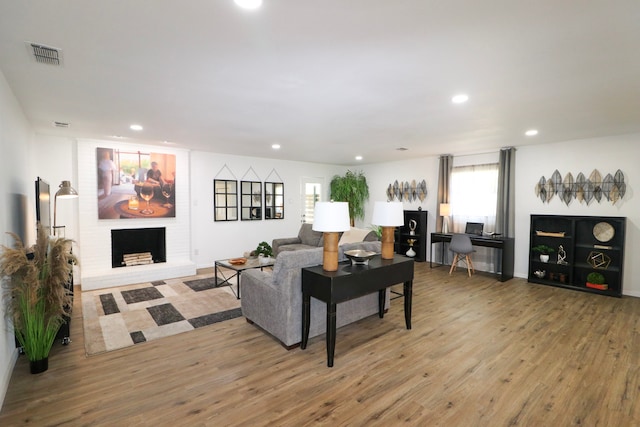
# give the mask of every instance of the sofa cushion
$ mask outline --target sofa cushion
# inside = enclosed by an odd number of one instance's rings
[[[288,273],[296,274],[300,277],[301,273],[301,268],[322,264],[323,258],[323,250],[320,248],[310,248],[293,251],[284,251],[279,254],[273,267],[273,276],[274,284],[287,281],[285,279]]]
[[[367,236],[372,230],[367,229],[363,229],[352,227],[351,226],[350,230],[345,231],[342,235],[340,239],[338,244],[341,245],[349,243],[361,242],[364,241]]]
[[[312,224],[305,223],[301,225],[298,236],[301,244],[310,246],[317,247],[322,245],[321,240],[323,236],[323,233],[312,230]]]
[[[297,251],[297,250],[317,248],[317,247],[312,246],[299,243],[294,243],[296,244],[289,244],[279,247],[279,252],[277,253],[281,253],[285,251]]]

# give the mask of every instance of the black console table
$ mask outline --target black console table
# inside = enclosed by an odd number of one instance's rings
[[[499,280],[503,282],[513,278],[514,266],[514,238],[504,237],[476,236],[470,235],[472,245],[498,249],[501,253],[501,271],[497,273]],[[436,243],[442,243],[441,248],[441,259],[444,264],[445,244],[451,241],[452,234],[435,233],[431,233],[431,243],[430,266],[433,269],[433,256],[434,258],[433,245]]]
[[[378,291],[379,295],[379,317],[383,318],[384,312],[385,292],[386,288],[399,283],[404,283],[404,309],[406,328],[411,329],[412,284],[414,273],[414,259],[396,255],[390,260],[385,260],[378,256],[371,259],[368,265],[351,265],[352,262],[340,263],[337,271],[333,272],[324,271],[321,265],[302,269],[302,296],[303,300],[302,321],[302,336],[301,349],[305,349],[308,341],[310,322],[310,310],[311,296],[327,304],[326,338],[327,354],[327,365],[332,368],[334,359],[336,332],[336,305],[341,302],[349,300]]]

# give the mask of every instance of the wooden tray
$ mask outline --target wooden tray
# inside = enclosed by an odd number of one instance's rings
[[[538,231],[537,229],[536,234],[537,236],[541,236],[558,237],[565,237],[565,232],[552,232]]]

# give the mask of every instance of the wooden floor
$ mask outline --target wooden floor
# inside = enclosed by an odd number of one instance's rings
[[[627,426],[640,425],[640,299],[627,297],[619,299],[531,284],[517,278],[502,284],[481,273],[468,278],[464,269],[449,277],[446,268],[429,269],[428,263],[416,264],[412,331],[405,330],[401,299],[394,300],[388,314],[382,320],[374,316],[338,330],[335,367],[327,369],[324,336],[312,338],[307,349],[286,350],[263,332],[240,318],[171,337],[88,358],[84,354],[80,297],[76,297],[71,342],[66,348],[57,344],[50,357],[50,369],[42,375],[30,375],[24,355],[17,362],[0,417],[0,425],[113,426],[145,425],[198,426],[296,426],[313,425],[350,426],[394,426],[399,424],[421,426]]]

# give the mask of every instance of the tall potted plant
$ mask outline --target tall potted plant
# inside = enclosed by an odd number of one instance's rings
[[[344,176],[335,175],[330,183],[330,196],[333,201],[348,202],[349,211],[351,226],[355,226],[355,219],[364,219],[364,205],[369,197],[369,190],[366,178],[362,171],[358,172],[353,172],[348,170]]]
[[[13,249],[2,245],[3,252],[0,256],[0,275],[5,279],[3,283],[7,290],[7,312],[12,318],[16,338],[30,361],[31,373],[38,373],[47,370],[49,353],[58,330],[64,321],[64,315],[70,315],[72,303],[71,294],[66,285],[69,280],[75,258],[71,251],[71,240],[62,238],[50,239],[45,229],[38,225],[36,245],[26,248],[20,238],[15,233],[10,233],[15,241]]]

